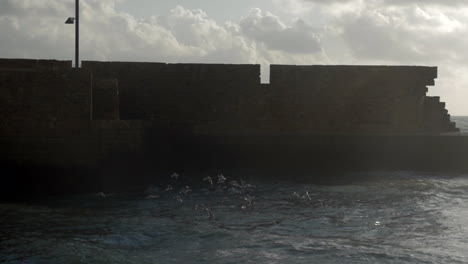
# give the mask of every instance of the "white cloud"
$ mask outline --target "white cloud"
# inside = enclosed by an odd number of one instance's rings
[[[423,1],[411,0],[407,1],[391,0],[342,0],[331,1],[309,0],[276,0],[283,10],[288,10],[288,4],[294,10],[302,10],[294,14],[308,21],[319,21],[324,28],[321,39],[324,52],[332,64],[376,64],[399,65],[426,65],[439,67],[439,77],[436,81],[436,86],[429,89],[431,95],[441,96],[447,103],[448,108],[452,114],[468,114],[468,109],[464,100],[468,95],[468,80],[465,76],[468,69],[468,54],[465,49],[468,45],[468,18],[465,14],[468,10],[468,1]],[[315,19],[319,16],[320,20]]]
[[[468,81],[464,73],[468,68],[468,54],[465,50],[468,44],[468,19],[465,15],[468,8],[461,5],[462,1],[448,1],[352,0],[316,1],[308,0],[272,0],[276,7],[269,12],[255,8],[237,21],[227,21],[221,23],[212,19],[203,11],[198,9],[192,10],[177,6],[169,12],[145,18],[136,18],[125,12],[115,10],[119,0],[82,0],[81,53],[84,60],[112,60],[221,63],[262,63],[263,79],[267,79],[267,64],[414,64],[439,66],[440,74],[436,87],[431,89],[433,94],[441,95],[447,101],[452,113],[468,113],[468,109],[463,100],[468,94],[462,87],[468,86]],[[74,27],[64,24],[64,20],[74,13],[74,1],[22,0],[1,0],[0,5],[0,30],[2,37],[0,48],[0,57],[72,59],[74,52]]]
[[[319,36],[312,27],[300,20],[288,25],[272,14],[255,8],[239,22],[226,21],[223,25],[211,19],[201,10],[190,10],[177,6],[167,14],[142,19],[138,19],[124,12],[118,12],[115,8],[116,0],[89,0],[81,3],[81,49],[82,59],[146,61],[185,62],[250,63],[262,63],[265,75],[268,63],[313,62],[316,56],[322,56]],[[73,1],[7,0],[0,3],[0,27],[2,34],[9,35],[0,48],[0,57],[20,57],[68,59],[73,55],[73,27],[63,24],[67,14],[72,15],[74,10]]]
[[[264,44],[269,48],[273,50],[282,51],[293,53],[313,54],[321,51],[321,47],[320,38],[316,32],[316,30],[301,20],[297,20],[290,26],[285,25],[278,17],[268,12],[263,12],[259,9],[252,9],[248,16],[242,19],[240,25],[242,32],[247,36]]]

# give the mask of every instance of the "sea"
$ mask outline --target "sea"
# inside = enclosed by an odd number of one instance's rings
[[[468,263],[468,175],[459,174],[399,171],[377,171],[348,174],[348,181],[329,182],[320,184],[285,182],[256,182],[251,175],[234,176],[225,174],[203,176],[197,186],[185,185],[184,175],[169,174],[167,183],[149,186],[144,192],[123,194],[99,193],[77,196],[52,197],[18,203],[0,202],[0,263],[142,263],[352,263]],[[463,132],[468,132],[468,117],[453,117]]]

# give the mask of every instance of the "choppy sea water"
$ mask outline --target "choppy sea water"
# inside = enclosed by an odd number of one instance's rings
[[[451,117],[451,120],[457,123],[457,127],[461,129],[459,130],[463,133],[468,133],[468,116],[453,116],[455,117]]]
[[[144,193],[123,195],[99,194],[45,200],[20,204],[0,203],[0,263],[468,263],[468,175],[449,175],[403,172],[374,172],[359,176],[360,181],[325,185],[280,183],[248,183],[230,182],[229,178],[223,184],[204,182],[205,185],[193,188],[179,184],[150,188]]]
[[[229,263],[468,263],[468,175],[462,175],[407,172],[369,172],[358,174],[349,174],[344,177],[355,180],[329,182],[325,185],[307,184],[253,182],[243,183],[230,178],[219,184],[216,175],[212,175],[212,185],[207,178],[200,186],[186,186],[182,179],[170,178],[171,184],[150,187],[146,192],[129,194],[98,194],[44,199],[25,203],[0,203],[0,263]],[[468,117],[454,117],[463,132],[468,132]]]

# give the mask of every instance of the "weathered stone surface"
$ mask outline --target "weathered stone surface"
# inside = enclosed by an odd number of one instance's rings
[[[271,84],[259,84],[260,69],[258,65],[167,64],[159,63],[105,62],[85,61],[82,66],[93,71],[95,78],[115,78],[119,80],[120,103],[121,118],[130,120],[139,119],[152,120],[166,127],[182,127],[197,133],[265,133],[269,132],[286,133],[396,133],[449,132],[447,122],[439,122],[429,113],[426,95],[428,85],[433,85],[437,74],[437,67],[393,66],[315,66],[271,65]]]
[[[292,132],[298,130],[310,132],[331,133],[404,133],[424,132],[424,100],[428,85],[432,85],[437,75],[437,67],[391,66],[313,66],[271,65],[271,88],[277,111],[281,116],[277,119],[281,130]]]
[[[24,59],[0,59],[0,71],[5,70],[12,70],[12,69],[25,71],[33,69],[52,69],[56,70],[59,69],[69,69],[73,66],[71,61],[46,60]]]
[[[113,173],[129,175],[142,164],[161,170],[200,168],[205,165],[215,167],[262,166],[275,169],[282,164],[289,168],[326,165],[361,168],[387,168],[405,169],[430,167],[468,170],[460,161],[468,156],[466,137],[437,137],[439,133],[457,130],[439,97],[426,97],[427,85],[433,85],[438,70],[433,67],[359,66],[301,66],[271,65],[271,84],[260,84],[260,65],[228,65],[104,62],[83,62],[81,69],[71,69],[71,62],[27,60],[0,60],[0,162],[20,164],[12,168],[27,168],[32,165],[70,168],[114,168]],[[428,163],[433,157],[445,157],[435,162]]]
[[[120,101],[119,96],[119,88],[117,79],[99,79],[95,78],[93,83],[92,94],[92,106],[93,120],[120,120],[120,114],[119,105]]]

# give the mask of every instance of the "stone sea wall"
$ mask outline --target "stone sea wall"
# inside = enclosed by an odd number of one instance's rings
[[[267,175],[279,174],[288,175],[287,171],[392,169],[443,170],[467,171],[468,145],[467,137],[441,135],[457,130],[440,98],[426,96],[428,86],[433,85],[438,72],[435,67],[383,66],[313,66],[271,65],[270,84],[260,84],[260,65],[177,64],[122,62],[96,62],[84,61],[80,69],[72,69],[70,61],[0,59],[0,166],[3,170],[0,193],[66,193],[70,190],[79,192],[126,189],[132,186],[149,184],[154,181],[154,177],[174,172],[215,171],[247,169],[268,171]]]
[[[313,66],[271,65],[270,84],[260,84],[260,67],[256,65],[175,64],[118,62],[98,62],[84,61],[82,67],[93,72],[96,78],[113,78],[118,80],[121,119],[130,120],[150,120],[167,127],[177,127],[196,133],[308,133],[322,134],[327,133],[439,133],[456,131],[456,125],[452,123],[443,103],[435,103],[434,98],[427,97],[428,86],[433,85],[437,74],[437,67],[397,66]]]
[[[424,119],[424,100],[428,85],[434,84],[434,80],[437,76],[437,69],[432,67],[382,66],[295,66],[273,65],[271,69],[271,84],[276,102],[279,118],[282,122],[283,127],[307,131],[328,132],[336,132],[393,133],[422,132]]]
[[[142,145],[143,121],[120,121],[118,109],[118,88],[116,80],[102,79],[94,79],[91,71],[84,69],[71,69],[71,62],[48,61],[38,60],[0,60],[0,161],[5,162],[14,162],[20,164],[27,164],[59,166],[90,165],[113,153],[132,152],[137,152]]]
[[[436,67],[384,66],[311,66],[271,65],[271,84],[260,84],[260,65],[175,64],[122,62],[98,62],[84,61],[80,69],[71,69],[71,62],[47,60],[22,60],[0,59],[0,141],[3,147],[2,156],[16,161],[64,164],[84,164],[93,163],[113,153],[141,153],[146,139],[172,134],[171,139],[191,134],[221,135],[242,134],[252,135],[297,134],[347,134],[436,133],[456,131],[455,123],[450,122],[450,116],[438,97],[426,97],[427,86],[433,85],[438,73]]]
[[[262,119],[266,114],[265,98],[266,88],[260,85],[260,65],[227,65],[205,64],[173,64],[151,63],[111,62],[93,62],[83,61],[83,68],[91,70],[96,78],[114,78],[118,80],[118,84],[120,104],[120,116],[122,120],[150,120],[163,126],[170,128],[186,130],[203,133],[229,132],[250,131],[256,130]]]

